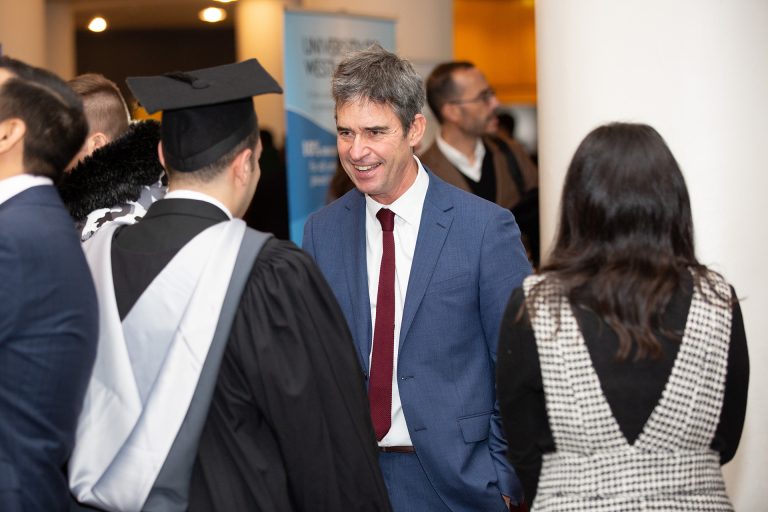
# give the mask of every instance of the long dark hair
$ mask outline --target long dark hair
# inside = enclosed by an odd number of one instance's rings
[[[692,216],[687,188],[679,166],[667,145],[656,130],[645,124],[613,123],[595,128],[579,145],[569,167],[563,188],[559,229],[549,263],[540,270],[554,277],[573,307],[587,307],[602,318],[617,334],[619,341],[617,359],[625,360],[636,344],[636,358],[661,356],[661,346],[653,332],[658,326],[659,316],[690,271],[697,285],[706,275],[706,268],[697,261],[695,254]]]

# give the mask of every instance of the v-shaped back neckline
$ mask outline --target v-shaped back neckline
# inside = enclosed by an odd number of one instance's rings
[[[686,318],[685,331],[677,354],[658,401],[648,417],[635,440],[631,442],[622,430],[611,405],[607,398],[588,347],[570,303],[563,306],[568,308],[567,315],[561,315],[561,320],[573,324],[569,326],[577,333],[579,354],[589,362],[589,380],[580,383],[592,389],[576,388],[576,397],[581,406],[583,399],[593,403],[583,404],[587,407],[597,407],[601,417],[600,421],[610,429],[611,442],[604,444],[611,445],[619,442],[627,448],[642,449],[645,440],[649,437],[648,431],[656,426],[664,413],[663,408],[668,409],[669,393],[679,393],[680,388],[679,383],[682,377],[681,372],[681,356],[690,357],[692,350],[695,350],[692,342],[687,334],[691,328],[690,321],[690,315]],[[691,307],[697,298],[694,286],[694,296],[691,302]]]
[[[546,337],[558,338],[555,344],[544,346],[549,355],[542,355],[540,343],[540,360],[550,357],[550,364],[557,360],[565,371],[559,386],[565,385],[572,388],[573,412],[579,415],[582,427],[590,428],[591,436],[582,436],[572,431],[574,424],[550,420],[556,445],[564,444],[591,453],[598,451],[623,449],[636,450],[683,449],[710,436],[709,443],[716,427],[716,420],[709,419],[695,408],[702,408],[702,396],[715,392],[724,382],[706,382],[709,377],[724,377],[724,368],[703,370],[711,365],[714,353],[725,351],[724,355],[727,359],[727,341],[722,345],[714,339],[724,333],[717,332],[725,316],[730,329],[730,308],[710,307],[730,295],[729,286],[719,275],[711,273],[710,278],[717,291],[712,290],[705,284],[693,286],[691,302],[687,314],[683,336],[671,370],[658,400],[635,440],[631,443],[622,430],[602,387],[590,353],[569,301],[558,293],[556,284],[552,282],[539,283],[545,287],[537,300],[546,302],[547,298],[560,297],[557,304],[550,302],[546,308],[551,314],[559,310],[559,323],[551,318],[538,325]],[[528,286],[528,290],[544,277],[536,276]],[[714,406],[719,411],[721,401]]]

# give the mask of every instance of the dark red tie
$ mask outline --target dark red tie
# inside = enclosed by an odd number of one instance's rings
[[[372,420],[377,440],[381,440],[389,430],[391,425],[392,384],[395,318],[395,300],[394,296],[395,278],[395,262],[393,230],[394,226],[394,213],[387,209],[380,209],[376,215],[382,227],[383,247],[378,286],[374,332],[369,385],[369,398]]]

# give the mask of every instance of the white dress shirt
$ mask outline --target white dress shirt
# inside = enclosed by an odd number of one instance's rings
[[[9,199],[26,190],[35,186],[49,185],[53,185],[52,180],[47,177],[30,175],[25,173],[17,175],[4,179],[0,180],[0,205]]]
[[[429,183],[429,179],[420,161],[414,156],[418,165],[418,173],[415,181],[407,191],[390,205],[382,205],[366,195],[366,254],[372,326],[375,326],[379,274],[383,250],[382,227],[375,214],[382,208],[388,208],[395,213],[394,229],[395,273],[395,319],[392,388],[392,420],[390,430],[379,443],[380,446],[408,446],[412,445],[400,399],[397,376],[398,368],[399,343],[405,297],[418,235],[423,206]],[[370,370],[370,353],[368,366]]]
[[[452,164],[464,175],[475,182],[479,182],[482,174],[482,163],[485,157],[486,151],[485,147],[482,143],[480,138],[477,139],[474,152],[474,161],[470,163],[469,159],[465,155],[455,148],[447,143],[438,133],[436,139],[436,144],[448,161]]]

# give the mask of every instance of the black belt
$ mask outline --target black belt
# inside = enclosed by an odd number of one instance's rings
[[[412,454],[415,453],[415,448],[412,446],[379,446],[379,451],[386,453],[408,453]]]

